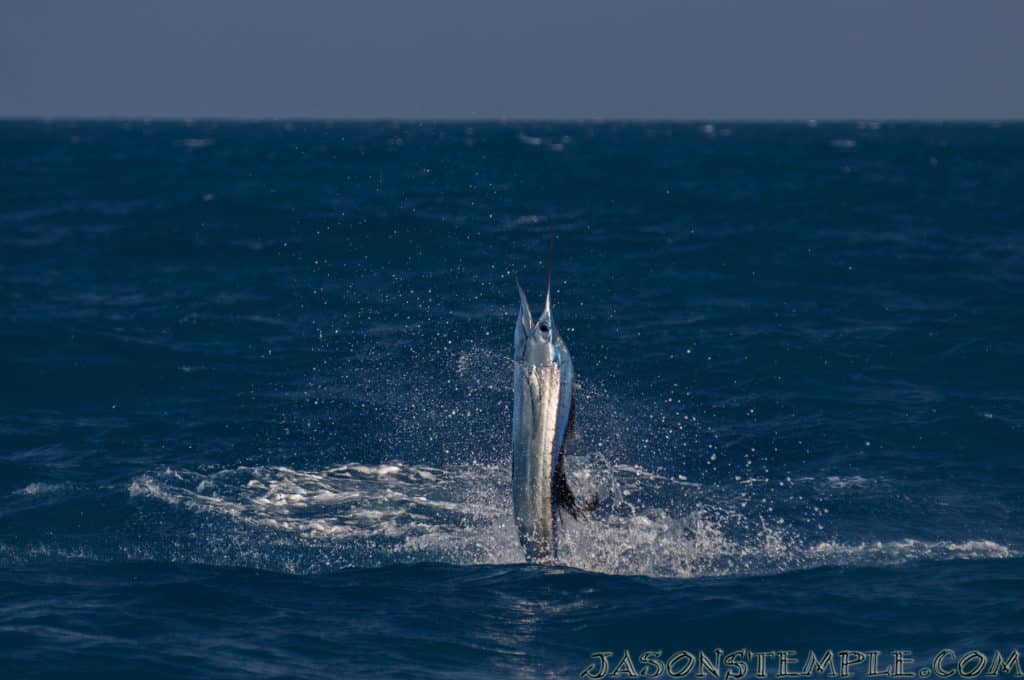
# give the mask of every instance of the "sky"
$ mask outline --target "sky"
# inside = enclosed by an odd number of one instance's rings
[[[941,119],[1024,119],[1024,3],[1016,0],[780,0],[776,1],[536,0],[300,0],[272,2],[261,0],[4,0],[0,6],[0,117],[423,119],[647,119],[670,120]]]

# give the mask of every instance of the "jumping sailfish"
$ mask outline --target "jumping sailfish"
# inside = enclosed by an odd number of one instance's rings
[[[563,509],[575,518],[596,504],[596,500],[580,505],[569,487],[565,469],[565,441],[573,436],[575,407],[573,366],[571,356],[553,321],[551,306],[551,259],[553,240],[549,247],[548,284],[543,312],[534,323],[526,295],[516,278],[520,304],[514,339],[513,463],[512,477],[514,518],[527,559],[532,562],[553,560],[556,556],[558,524],[561,520],[557,508]]]

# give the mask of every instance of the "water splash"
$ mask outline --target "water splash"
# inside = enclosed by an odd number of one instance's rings
[[[261,556],[260,565],[292,571],[299,562],[308,570],[318,571],[316,558],[297,559],[295,554],[312,549],[335,552],[335,558],[323,560],[324,569],[338,564],[337,555],[346,555],[350,563],[364,566],[428,561],[461,564],[516,563],[524,560],[511,519],[507,468],[475,465],[444,469],[395,461],[380,465],[349,463],[319,471],[298,471],[283,467],[244,467],[207,473],[169,468],[134,478],[129,489],[133,496],[152,499],[222,520],[220,531],[228,537],[259,531],[274,534],[273,550]],[[595,572],[681,578],[772,573],[824,565],[890,564],[916,559],[961,559],[1011,557],[1013,550],[992,541],[929,542],[912,539],[872,543],[810,540],[800,529],[763,510],[764,504],[753,502],[749,486],[739,483],[729,488],[710,487],[660,475],[636,466],[599,466],[579,459],[571,461],[574,484],[585,493],[596,492],[604,498],[604,507],[586,522],[568,519],[562,524],[559,563]],[[663,507],[649,507],[643,497],[674,497],[678,500]]]

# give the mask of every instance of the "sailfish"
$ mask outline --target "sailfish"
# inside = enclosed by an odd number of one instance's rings
[[[576,519],[596,505],[596,499],[583,504],[578,502],[568,483],[565,466],[565,442],[574,435],[575,400],[573,362],[570,354],[553,321],[551,301],[551,259],[553,248],[553,236],[549,245],[547,291],[543,311],[534,322],[526,295],[516,278],[520,307],[515,327],[513,366],[514,377],[512,483],[514,519],[527,560],[531,562],[550,562],[557,557],[558,524],[561,520],[560,508]]]

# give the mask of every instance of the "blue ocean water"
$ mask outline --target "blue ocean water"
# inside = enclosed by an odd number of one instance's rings
[[[0,674],[4,677],[576,677],[597,651],[907,649],[923,660],[941,649],[1011,650],[1024,644],[1024,371],[1024,125],[819,124],[812,125],[152,123],[0,122]],[[580,392],[569,470],[574,487],[603,499],[590,521],[567,523],[558,566],[525,565],[510,517],[511,346],[518,276],[537,305],[544,291],[548,233],[554,230],[554,315],[576,363]]]

